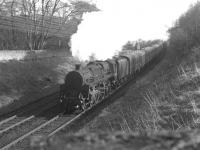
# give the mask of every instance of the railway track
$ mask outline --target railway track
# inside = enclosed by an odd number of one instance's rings
[[[56,103],[57,101],[56,97],[57,98],[59,94],[58,92],[54,92],[56,93],[52,93],[52,94],[45,97],[41,98],[36,101],[30,103],[26,105],[21,107],[18,109],[13,111],[6,114],[5,113],[0,115],[0,124],[1,126],[2,122],[8,119],[10,119],[15,116],[15,117],[18,116],[22,116],[26,113],[30,111],[33,111],[35,109],[41,108],[41,106],[45,105],[49,102],[53,102]]]
[[[76,117],[76,115],[72,115],[60,116],[59,105],[56,105],[43,112],[39,115],[28,119],[22,123],[16,123],[14,127],[13,125],[13,128],[9,127],[3,132],[0,135],[0,142],[1,140],[0,146],[0,150],[15,149],[23,150],[28,149],[29,145],[29,137],[33,135],[41,135],[50,136],[61,127],[72,120]],[[42,119],[40,116],[46,115],[47,114],[49,115]],[[57,106],[57,110],[56,108]]]
[[[1,124],[0,135],[0,149],[4,149],[5,146],[8,145],[20,137],[26,134],[42,124],[43,124],[55,116],[56,113],[58,115],[60,112],[58,107],[57,109],[55,108],[60,106],[56,104],[50,104],[43,108],[45,109],[35,113],[34,115],[26,113],[27,116],[25,117],[11,117],[11,119],[8,119]]]
[[[37,135],[43,135],[49,137],[54,135],[67,126],[73,124],[73,122],[87,114],[94,109],[94,107],[99,105],[103,100],[84,112],[81,113],[77,115],[74,114],[70,115],[59,115],[60,113],[59,108],[60,106],[56,104],[51,104],[47,105],[45,111],[40,112],[36,112],[38,113],[34,115],[28,115],[27,113],[27,117],[22,119],[13,117],[11,117],[5,120],[3,120],[0,126],[0,150],[7,150],[12,149],[23,150],[28,149],[28,148],[30,144],[30,136]],[[115,92],[113,92],[105,98],[105,100],[111,96],[116,92],[122,88],[123,87],[119,87]],[[47,116],[41,120],[41,116]]]
[[[19,109],[9,113],[0,116],[0,149],[2,149],[6,143],[7,143],[11,140],[16,138],[25,132],[26,132],[27,129],[31,129],[32,126],[35,121],[35,123],[39,123],[39,121],[37,121],[37,117],[46,117],[44,113],[46,110],[51,109],[57,105],[58,105],[58,99],[57,101],[58,93],[59,92],[56,92],[52,94],[29,104],[29,105],[24,106]]]
[[[18,115],[14,115],[0,121],[0,150],[8,150],[12,149],[23,150],[28,149],[30,142],[30,136],[39,135],[43,135],[49,137],[54,135],[64,130],[64,132],[74,132],[77,127],[71,128],[71,124],[77,126],[77,122],[81,126],[87,123],[87,116],[93,114],[94,117],[96,112],[97,112],[104,108],[108,105],[112,103],[113,101],[121,96],[126,92],[126,88],[132,84],[137,80],[137,76],[147,73],[142,71],[134,78],[125,83],[107,96],[103,100],[99,102],[89,109],[77,115],[74,114],[70,115],[59,115],[59,105],[55,104],[53,101],[47,105],[43,102],[44,109],[40,112],[36,111],[35,107],[38,107],[38,105],[34,106],[31,110],[27,111],[28,110],[19,113],[24,117],[19,117]],[[88,119],[91,120],[91,117]],[[26,111],[26,115],[24,114]],[[41,108],[41,103],[40,106]]]

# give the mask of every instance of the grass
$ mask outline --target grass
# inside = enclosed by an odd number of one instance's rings
[[[155,131],[166,130],[175,131],[179,130],[199,128],[200,118],[199,100],[200,96],[200,67],[198,67],[199,63],[197,62],[194,63],[193,60],[194,56],[191,56],[185,59],[177,68],[178,73],[175,78],[168,80],[161,78],[156,80],[153,85],[146,89],[143,95],[143,99],[144,99],[147,105],[146,109],[145,109],[136,122],[139,124],[139,130],[148,130]],[[132,118],[136,118],[133,115]],[[134,127],[128,127],[132,129]],[[198,50],[200,49],[195,49]]]
[[[139,80],[131,87],[127,90],[126,94],[111,105],[104,109],[102,111],[98,117],[97,117],[77,133],[74,135],[69,135],[63,134],[63,135],[48,139],[38,139],[41,143],[45,141],[46,145],[42,148],[56,149],[54,148],[68,147],[71,149],[131,149],[184,149],[191,148],[191,149],[199,147],[199,131],[194,129],[198,129],[200,124],[200,104],[199,100],[200,96],[200,48],[195,48],[188,55],[183,58],[180,57],[176,58],[176,55],[170,55],[151,72]],[[36,144],[37,147],[40,144]]]
[[[149,132],[158,132],[164,130],[172,132],[177,131],[188,129],[192,129],[199,128],[200,122],[200,104],[199,100],[200,96],[200,57],[199,48],[193,48],[189,54],[183,59],[174,55],[173,61],[168,57],[165,62],[161,66],[154,69],[153,73],[150,73],[135,85],[129,88],[126,95],[117,101],[112,105],[103,110],[101,114],[84,128],[79,132],[116,132],[120,131],[125,133],[136,132],[142,133]]]
[[[0,61],[0,108],[5,107],[13,103],[17,103],[16,107],[23,105],[42,97],[52,93],[58,90],[59,84],[64,83],[64,77],[70,70],[74,69],[74,64],[76,61],[71,57],[66,57],[66,55],[63,51],[59,51],[57,55],[55,51],[50,52],[42,51],[26,53],[24,58],[21,52],[17,53],[14,51],[10,57],[5,57],[3,61]],[[12,52],[7,52],[8,55]],[[18,60],[19,57],[22,60]],[[0,52],[1,54],[4,52]]]

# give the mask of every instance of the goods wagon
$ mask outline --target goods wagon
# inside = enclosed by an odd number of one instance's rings
[[[136,63],[135,58],[133,54],[129,53],[130,54],[122,54],[120,55],[124,57],[128,60],[129,66],[129,74],[132,75],[134,74],[135,70],[136,65],[135,67]]]
[[[116,60],[117,64],[117,69],[118,73],[117,71],[117,77],[119,81],[121,81],[125,79],[129,76],[129,67],[130,69],[129,65],[129,61],[127,57],[121,56]]]

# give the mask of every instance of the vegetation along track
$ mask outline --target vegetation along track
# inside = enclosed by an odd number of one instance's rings
[[[127,88],[135,82],[138,78],[145,74],[149,71],[152,70],[155,65],[162,59],[164,55],[157,58],[149,65],[142,69],[142,70],[134,79],[130,80],[118,88],[97,104],[89,109],[83,112],[78,115],[73,114],[71,115],[65,115],[61,116],[59,115],[60,111],[60,106],[52,100],[49,104],[43,103],[44,106],[40,105],[40,108],[44,108],[40,111],[37,110],[39,109],[35,106],[37,109],[31,109],[23,113],[23,116],[27,116],[25,117],[15,117],[16,115],[10,117],[1,121],[0,124],[0,150],[11,149],[18,149],[20,150],[28,148],[30,140],[28,137],[35,135],[41,134],[47,136],[52,136],[60,131],[69,133],[74,132],[88,122],[98,114],[98,112],[110,104],[118,98],[124,95]],[[29,115],[34,113],[34,115]]]
[[[19,109],[14,111],[7,114],[4,114],[0,116],[0,150],[6,142],[10,142],[8,141],[15,138],[19,135],[16,134],[19,132],[21,134],[27,131],[24,130],[31,128],[32,127],[32,123],[30,123],[35,121],[37,117],[47,117],[49,116],[45,116],[43,112],[51,108],[56,106],[58,102],[58,92],[57,92],[31,103],[28,105],[24,106]],[[9,140],[6,139],[6,136],[8,135]]]
[[[127,89],[133,84],[140,78],[141,78],[155,67],[166,55],[165,56],[167,50],[166,50],[162,53],[149,64],[142,69],[139,73],[137,73],[135,77],[122,85],[101,101],[100,102],[89,109],[83,112],[74,118],[69,122],[63,125],[48,136],[52,136],[55,134],[62,134],[62,133],[66,134],[70,134],[76,132],[93,119],[98,115],[100,111],[107,107],[107,106],[111,104],[119,98],[123,96],[128,90]]]
[[[19,122],[15,124],[12,128],[8,127],[9,128],[5,128],[4,132],[0,133],[0,141],[1,141],[0,145],[0,149],[3,150],[12,149],[16,149],[23,150],[28,149],[29,143],[29,137],[32,135],[42,134],[43,135],[50,136],[55,131],[60,128],[60,126],[69,122],[74,119],[76,115],[70,115],[60,116],[60,106],[58,105],[54,105],[48,109],[39,113],[34,117],[30,117],[19,123]]]

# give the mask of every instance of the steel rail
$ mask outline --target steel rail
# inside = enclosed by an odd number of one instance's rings
[[[17,116],[18,115],[13,115],[15,116],[12,116],[6,119],[1,121],[0,124],[0,126],[5,123],[11,120],[16,118]]]
[[[48,105],[40,111],[39,111],[35,114],[28,117],[12,125],[2,130],[0,130],[0,134],[2,134],[7,131],[8,131],[13,128],[15,128],[15,127],[20,125],[34,118],[39,114],[50,108],[54,107],[58,104],[51,105],[54,103],[51,104],[51,103]]]
[[[65,127],[71,123],[75,120],[79,118],[85,111],[77,115],[72,119],[69,121],[68,121],[59,127],[49,134],[46,136],[50,137],[54,135]]]
[[[96,107],[103,102],[110,98],[116,94],[125,87],[129,85],[130,83],[136,79],[138,78],[136,77],[135,79],[135,75],[134,77],[130,78],[127,80],[126,81],[126,82],[122,84],[113,91],[112,91],[101,100],[99,101],[91,107],[88,109],[84,111],[69,121],[65,123],[61,126],[59,127],[48,135],[48,137],[51,137],[60,131],[65,128],[73,122],[79,118],[83,115],[87,113],[93,109],[95,107]],[[145,66],[144,65],[141,69],[141,70],[144,69]],[[151,61],[151,62],[155,59],[157,58],[153,58]],[[158,55],[157,57],[159,57]]]
[[[103,97],[105,98],[99,101],[91,107],[77,115],[72,119],[69,121],[68,121],[59,127],[49,134],[48,133],[48,137],[51,137],[66,127],[72,123],[76,120],[78,119],[83,115],[93,109],[93,107],[98,105],[110,97],[116,93],[127,84],[128,84],[128,83],[129,79],[126,83],[126,84],[121,85],[121,86],[116,88],[115,91],[113,91],[105,97]]]
[[[7,131],[25,122],[30,120],[31,119],[35,117],[35,115],[33,115],[20,121],[10,126],[9,127],[2,130],[0,130],[0,134],[2,134]]]
[[[39,111],[38,111],[33,115],[29,116],[28,118],[22,119],[23,120],[16,122],[18,123],[15,123],[7,128],[0,130],[0,134],[2,134],[2,133],[7,131],[27,121],[33,118],[37,115],[49,108],[51,107],[55,107],[54,106],[58,104],[54,102],[53,102],[51,104],[50,102],[47,106],[46,103],[45,103],[41,105],[45,107],[41,110]],[[13,116],[12,116],[0,122],[0,126],[12,120],[13,120],[19,116],[15,115]],[[22,115],[26,113],[30,113],[36,111],[33,107],[32,109],[26,112],[21,113],[18,115]]]
[[[54,135],[78,119],[83,115],[84,115],[90,111],[92,110],[103,102],[110,98],[116,94],[125,87],[129,85],[131,82],[135,80],[135,78],[131,78],[129,79],[124,83],[109,94],[103,99],[100,101],[99,101],[91,107],[79,114],[74,117],[70,120],[60,126],[54,130],[50,133],[49,132],[48,137],[50,137]],[[61,117],[58,115],[54,117],[50,120],[41,125],[29,132],[24,135],[23,135],[17,139],[6,145],[1,148],[0,149],[1,150],[6,150],[16,144],[21,141],[35,132],[36,132],[42,128],[53,122],[59,118]]]
[[[0,148],[0,150],[6,150],[13,146],[14,145],[21,141],[35,132],[39,130],[49,124],[54,121],[60,117],[59,115],[58,115],[54,117],[50,120],[41,125],[29,132],[23,135],[10,143]]]

